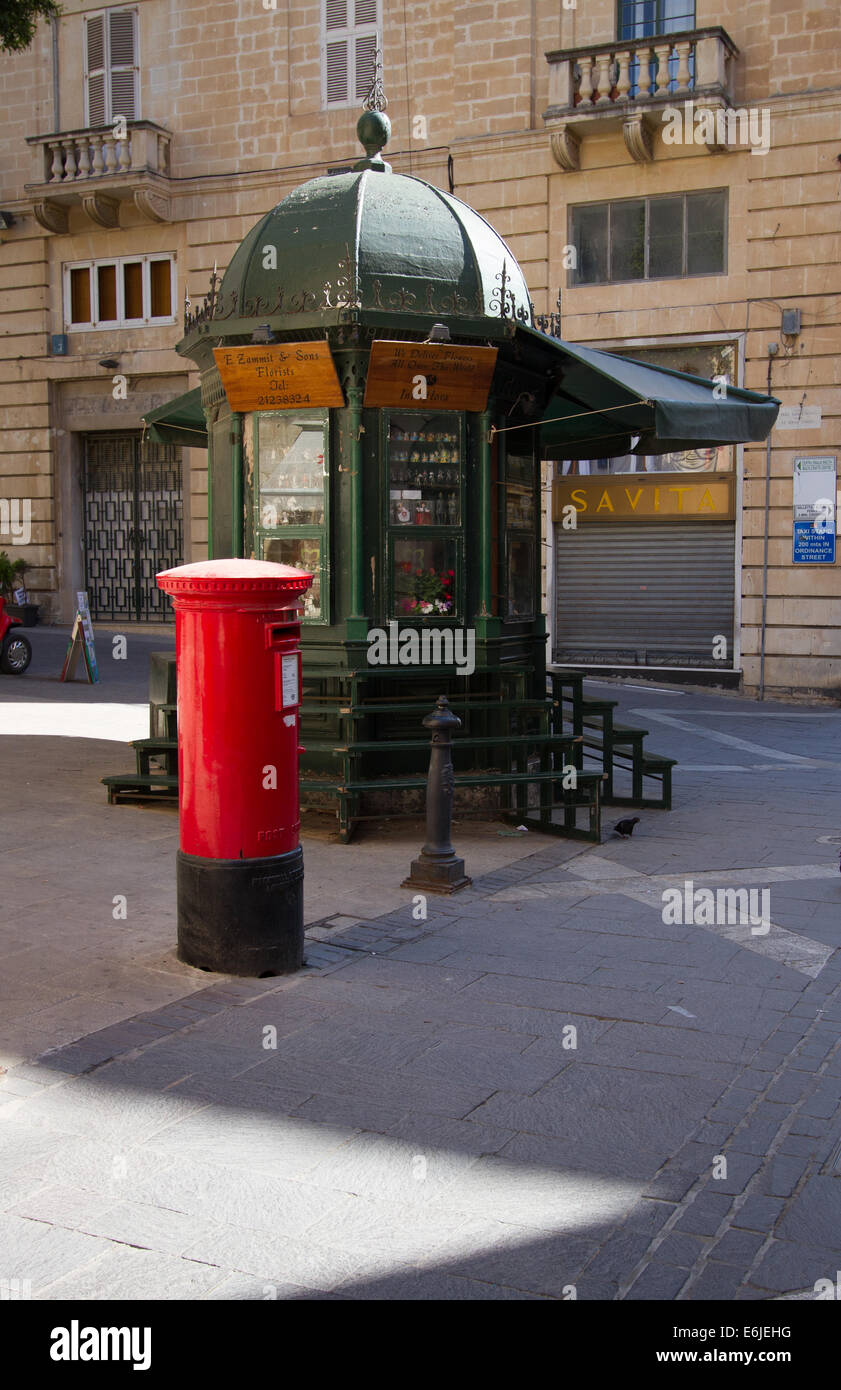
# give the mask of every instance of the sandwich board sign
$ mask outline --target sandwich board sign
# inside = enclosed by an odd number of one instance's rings
[[[836,559],[836,456],[798,457],[794,459],[793,492],[793,564],[834,564]]]
[[[77,592],[77,609],[60,678],[63,682],[74,677],[79,658],[82,655],[88,683],[98,683],[99,677],[94,646],[94,635],[89,610],[87,592]]]

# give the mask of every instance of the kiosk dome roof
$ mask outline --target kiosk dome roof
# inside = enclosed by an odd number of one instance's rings
[[[526,280],[508,246],[488,222],[461,200],[417,178],[388,172],[386,165],[312,179],[291,192],[248,233],[233,256],[221,284],[213,319],[285,320],[284,329],[314,322],[335,323],[353,308],[367,319],[411,318],[456,320],[513,319],[530,324],[532,317]]]

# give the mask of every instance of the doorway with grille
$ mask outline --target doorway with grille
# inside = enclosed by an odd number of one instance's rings
[[[93,619],[144,622],[170,622],[173,618],[172,607],[155,583],[156,573],[183,562],[183,508],[181,451],[177,446],[152,444],[133,433],[84,435],[82,467],[85,583]]]

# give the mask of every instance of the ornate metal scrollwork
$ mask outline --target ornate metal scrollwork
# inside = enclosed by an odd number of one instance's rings
[[[558,290],[556,302],[557,310],[542,315],[534,315],[534,306],[532,305],[532,314],[535,327],[540,331],[552,337],[561,338],[561,291]]]
[[[516,302],[513,294],[509,287],[510,283],[510,277],[507,272],[507,261],[503,260],[501,271],[494,277],[500,284],[494,289],[491,299],[490,309],[497,311],[501,319],[506,319],[516,313]]]
[[[351,255],[349,247],[346,245],[344,258],[339,262],[338,267],[340,273],[336,282],[336,303],[335,307],[347,310],[357,310],[361,308],[361,299],[357,275],[357,267]]]
[[[375,50],[374,59],[374,76],[370,87],[362,104],[363,110],[384,112],[388,104],[385,94],[382,73],[382,54],[379,47]]]
[[[402,286],[399,289],[389,294],[388,301],[390,306],[394,308],[407,309],[411,310],[417,299],[417,295]]]
[[[218,311],[221,305],[221,297],[217,295],[217,286],[222,283],[215,265],[211,275],[208,293],[204,296],[202,305],[194,314],[190,313],[191,302],[186,291],[184,306],[184,330],[185,334],[199,325],[215,317],[227,317],[231,315],[221,315]],[[234,307],[236,302],[236,292],[233,293]]]

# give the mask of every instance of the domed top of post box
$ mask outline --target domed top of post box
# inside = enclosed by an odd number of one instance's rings
[[[245,597],[262,601],[273,607],[291,607],[297,602],[297,598],[311,586],[314,577],[311,573],[283,564],[239,558],[222,558],[187,564],[157,574],[158,587],[175,597],[241,598]],[[280,599],[288,597],[288,603],[278,603]]]

